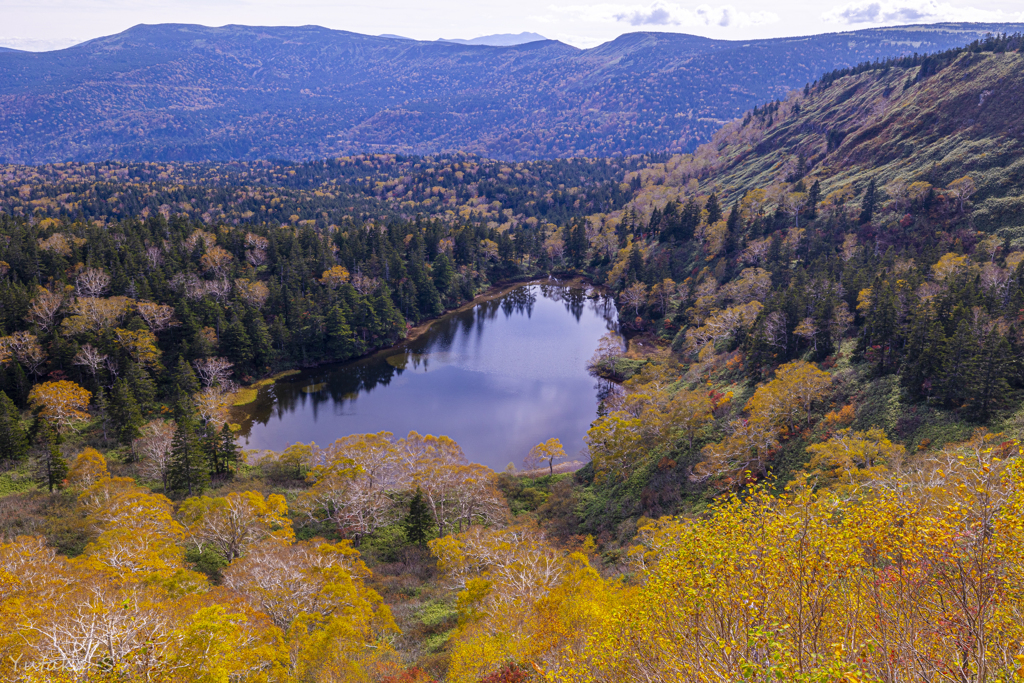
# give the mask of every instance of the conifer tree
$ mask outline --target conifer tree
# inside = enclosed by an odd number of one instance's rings
[[[203,441],[204,450],[209,461],[211,475],[230,478],[241,459],[241,452],[229,427],[225,423],[219,433],[211,427]]]
[[[199,495],[208,483],[209,477],[207,466],[207,458],[194,416],[194,408],[181,401],[176,409],[176,428],[172,445],[172,455],[168,473],[168,486],[172,492],[184,493],[189,496]]]
[[[862,200],[859,221],[862,224],[868,223],[872,220],[876,203],[876,184],[873,178],[869,183]]]
[[[258,367],[266,366],[272,361],[274,353],[273,342],[267,323],[261,314],[256,309],[248,309],[245,314],[243,321],[245,325],[246,332],[251,342],[252,354],[252,362]]]
[[[450,260],[446,253],[442,253],[437,256],[434,262],[431,269],[433,281],[436,288],[442,298],[446,297],[448,293],[454,278],[454,271]]]
[[[960,407],[968,397],[970,391],[972,366],[976,356],[977,350],[973,332],[966,320],[961,319],[954,334],[948,342],[943,364],[942,375],[942,394],[945,404],[951,407]]]
[[[915,318],[907,345],[906,361],[902,376],[903,382],[912,396],[916,398],[926,398],[932,394],[934,386],[941,374],[946,351],[946,338],[941,324],[925,313],[919,313]]]
[[[173,385],[172,389],[174,397],[178,400],[184,397],[190,397],[201,389],[201,385],[192,367],[184,357],[180,357],[173,375]]]
[[[807,208],[807,218],[814,220],[817,216],[817,205],[820,201],[821,197],[821,185],[819,180],[815,180],[808,193]]]
[[[1009,342],[993,328],[979,345],[977,354],[972,363],[973,368],[970,377],[970,397],[969,402],[972,415],[977,421],[984,421],[990,418],[994,410],[1002,404],[1010,390],[1007,378],[1010,355]]]
[[[740,211],[737,203],[734,203],[727,218],[727,246],[726,250],[729,255],[738,251],[742,236],[740,228]]]
[[[232,475],[239,464],[242,460],[242,454],[234,435],[228,424],[223,424],[220,434],[219,453],[222,465],[222,474],[228,475]]]
[[[707,212],[707,220],[708,224],[712,224],[718,221],[722,218],[722,211],[718,201],[717,195],[713,192],[709,197],[704,207]]]
[[[28,451],[28,437],[17,408],[5,392],[0,391],[0,460],[19,460],[25,456]]]
[[[639,244],[635,243],[630,252],[627,265],[627,283],[631,283],[644,280],[644,263],[642,253],[640,250]]]
[[[103,442],[106,445],[109,441],[108,429],[110,425],[110,416],[109,401],[105,389],[100,385],[93,397],[92,403],[98,414],[97,422],[101,429]]]
[[[138,404],[125,378],[119,378],[114,384],[109,403],[109,414],[117,431],[118,439],[122,444],[129,444],[140,435],[140,429],[145,422]]]
[[[357,348],[357,340],[348,322],[347,317],[339,306],[335,305],[329,310],[325,320],[325,348],[331,360],[343,360],[355,355]]]
[[[49,420],[38,418],[39,425],[36,434],[36,443],[39,449],[39,453],[35,461],[38,482],[48,487],[50,493],[63,488],[68,473],[69,467],[60,450],[59,443],[59,435],[51,426]]]
[[[139,364],[134,362],[130,362],[126,364],[123,376],[140,409],[144,413],[156,409],[157,387],[149,371]]]
[[[403,522],[407,540],[414,544],[424,544],[428,538],[429,534],[435,523],[432,517],[421,488],[417,486],[414,495],[410,501],[409,510]]]
[[[232,316],[231,320],[225,327],[220,337],[220,345],[228,359],[238,366],[244,366],[251,362],[253,355],[252,343],[241,320],[236,316]]]

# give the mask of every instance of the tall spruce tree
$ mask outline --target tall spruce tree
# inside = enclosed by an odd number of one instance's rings
[[[109,403],[108,411],[117,433],[118,439],[122,444],[129,444],[140,435],[140,429],[145,422],[142,413],[128,382],[125,378],[120,378],[114,382]]]
[[[38,453],[35,459],[35,467],[37,480],[48,488],[50,493],[63,488],[69,469],[68,465],[60,450],[60,436],[51,426],[49,420],[42,418],[37,418],[39,423],[36,432],[36,442]]]
[[[176,428],[172,443],[172,453],[170,465],[168,469],[168,486],[172,492],[182,493],[190,497],[201,493],[209,481],[208,456],[199,435],[196,421],[194,417],[194,407],[183,405],[176,409]]]
[[[407,540],[414,544],[424,544],[429,537],[430,532],[435,524],[421,488],[418,485],[410,502],[408,513],[403,521],[403,525]]]
[[[20,413],[14,403],[5,392],[0,391],[0,460],[7,460],[12,461],[21,459],[27,454],[29,445],[27,433],[22,423]]]
[[[1010,391],[1010,387],[1007,378],[1011,353],[1009,342],[995,329],[991,329],[978,346],[978,351],[972,363],[972,370],[969,382],[969,401],[970,413],[975,420],[982,421],[988,420],[996,409],[1004,403]]]
[[[176,404],[184,398],[189,398],[201,389],[201,385],[191,365],[184,357],[180,357],[174,371],[173,376],[172,394]]]
[[[862,199],[861,208],[859,219],[860,224],[864,224],[868,223],[872,220],[876,205],[876,183],[873,178],[869,183],[864,195]]]
[[[716,193],[712,192],[705,204],[705,210],[707,213],[707,220],[708,224],[712,224],[722,219],[722,211]]]
[[[943,400],[946,405],[954,408],[959,407],[965,402],[970,394],[972,381],[971,374],[977,351],[977,346],[974,334],[966,320],[961,319],[954,334],[948,341],[943,362],[941,379]]]
[[[219,440],[219,453],[221,465],[221,474],[229,477],[233,475],[242,459],[242,454],[234,435],[228,424],[224,424],[221,429]]]

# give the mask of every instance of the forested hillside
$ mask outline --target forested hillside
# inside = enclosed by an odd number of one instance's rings
[[[1020,680],[1023,660],[1024,498],[1024,363],[1024,237],[1020,233],[1021,36],[999,36],[950,53],[868,64],[827,74],[812,85],[750,111],[690,155],[605,161],[500,163],[463,155],[427,158],[368,156],[305,164],[66,164],[3,168],[0,442],[0,671],[11,680],[500,682],[790,681],[794,683]],[[573,474],[556,473],[566,454],[556,439],[539,444],[527,456],[533,471],[497,473],[468,462],[457,443],[441,435],[346,434],[330,445],[296,444],[282,452],[238,453],[229,409],[253,398],[252,380],[309,363],[349,357],[400,338],[410,324],[457,305],[493,283],[550,274],[585,278],[616,293],[624,340],[609,335],[590,363],[594,374],[616,381],[586,439],[591,462]]]
[[[460,151],[509,160],[689,151],[709,138],[718,127],[755,105],[813,81],[823,72],[872,60],[957,47],[988,34],[1019,30],[1019,24],[945,24],[876,29],[806,37],[749,41],[720,41],[673,33],[633,33],[587,51],[549,40],[505,47],[410,41],[309,27],[207,27],[182,25],[138,26],[120,34],[49,53],[6,52],[0,56],[0,163],[34,163],[54,161],[220,161],[276,158],[302,160],[368,152],[419,154]]]

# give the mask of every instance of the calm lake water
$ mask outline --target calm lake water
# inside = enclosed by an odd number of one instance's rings
[[[604,334],[618,325],[613,300],[592,289],[554,284],[533,284],[519,287],[499,297],[437,320],[424,335],[399,347],[357,361],[309,370],[263,389],[243,427],[241,442],[246,448],[281,450],[296,442],[326,444],[350,434],[385,431],[404,437],[409,431],[450,436],[461,445],[469,459],[500,471],[513,461],[518,468],[531,447],[552,437],[559,438],[571,459],[577,457],[590,424],[596,418],[601,383],[587,373],[585,366]]]

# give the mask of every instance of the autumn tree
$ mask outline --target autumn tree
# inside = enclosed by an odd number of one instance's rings
[[[89,416],[84,410],[89,404],[91,393],[73,382],[66,380],[60,380],[39,384],[33,387],[28,396],[30,405],[35,409],[39,410],[41,415],[48,420],[52,420],[58,432],[63,433],[69,431],[76,423],[86,420]]]
[[[634,310],[634,316],[638,316],[640,310],[647,302],[647,286],[641,282],[636,282],[631,285],[622,292],[620,299],[623,307],[632,307]]]
[[[103,296],[108,291],[112,277],[101,269],[97,268],[86,268],[79,273],[76,277],[75,284],[76,291],[79,297],[94,298]]]
[[[211,546],[229,563],[242,556],[252,547],[269,540],[275,540],[285,545],[289,544],[294,538],[287,507],[283,496],[275,494],[265,498],[261,493],[251,492],[230,493],[224,497],[211,498],[206,496],[189,498],[179,507],[179,516],[186,528],[188,543],[200,552]]]
[[[553,476],[553,464],[555,460],[563,460],[567,457],[560,441],[556,438],[552,438],[547,441],[537,445],[532,448],[524,460],[524,465],[531,468],[541,467],[546,463],[549,467],[549,474]]]
[[[55,327],[57,317],[66,302],[65,292],[55,288],[53,291],[40,287],[29,308],[27,319],[30,323],[35,325],[46,334]]]
[[[176,427],[173,421],[153,420],[140,427],[140,436],[132,442],[132,448],[143,475],[147,477],[161,482],[164,490],[168,489],[168,477],[173,461],[173,446]]]
[[[329,269],[324,271],[319,281],[324,285],[332,289],[336,289],[350,280],[350,275],[347,269],[340,265],[336,265]]]
[[[105,478],[109,477],[106,460],[101,453],[92,448],[85,448],[76,455],[70,466],[67,477],[68,485],[74,489],[83,490],[88,488]]]
[[[807,466],[811,476],[825,486],[829,485],[851,487],[865,483],[875,478],[888,467],[898,470],[906,458],[906,449],[901,445],[892,443],[883,430],[876,428],[861,432],[846,428],[840,430],[826,441],[810,445],[806,450],[811,459]]]

